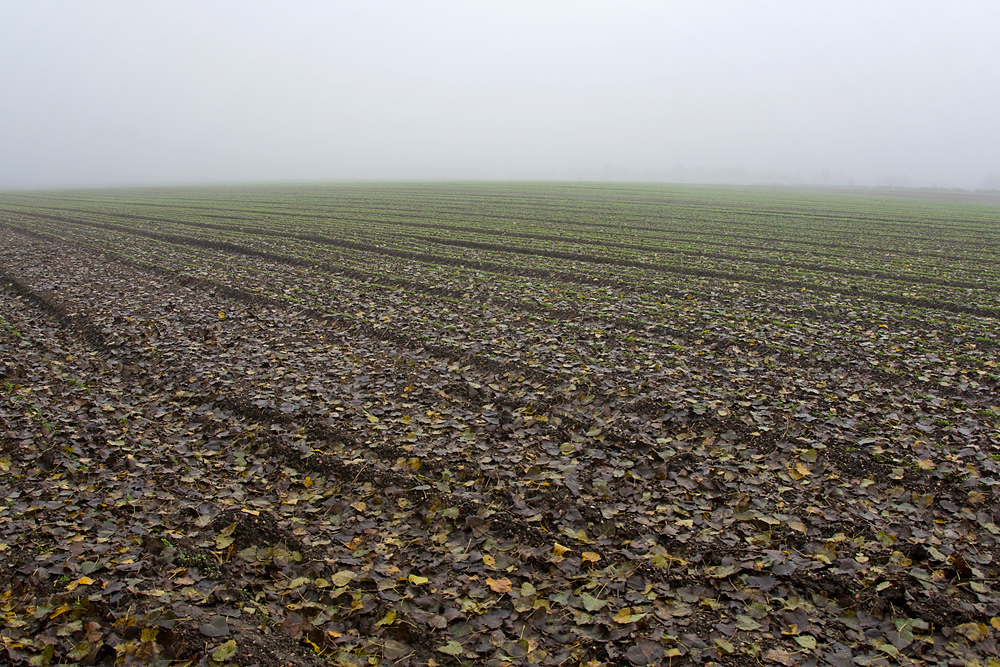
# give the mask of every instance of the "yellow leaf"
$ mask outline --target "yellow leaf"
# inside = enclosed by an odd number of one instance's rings
[[[54,619],[61,614],[69,610],[69,605],[65,603],[53,611],[49,617],[50,619]]]
[[[314,483],[311,477],[307,476],[303,481],[303,485],[308,488],[312,486],[313,486]]]
[[[632,611],[630,607],[623,607],[616,613],[613,619],[616,622],[620,624],[625,624],[631,622],[632,616]]]
[[[554,543],[553,547],[553,551],[556,557],[561,557],[567,553],[572,551],[569,548],[558,543]]]
[[[494,592],[502,594],[507,593],[512,589],[512,583],[510,579],[506,577],[496,580],[491,578],[487,578],[486,583]]]
[[[955,630],[967,638],[971,642],[977,642],[981,641],[989,636],[989,630],[985,623],[968,622],[956,626]]]
[[[78,579],[77,582],[79,585],[84,586],[90,585],[94,583],[93,579],[87,576],[83,576]]]
[[[788,522],[788,526],[793,530],[805,534],[808,532],[808,528],[804,523],[800,521],[793,520]]]
[[[595,552],[587,551],[582,553],[581,557],[583,562],[597,562],[602,559],[601,555]]]
[[[495,568],[496,564],[494,556],[486,554],[482,555],[482,559],[485,565],[490,568]]]
[[[421,585],[425,584],[430,580],[426,577],[421,576],[414,574],[410,574],[407,579],[412,583],[416,585]]]
[[[144,642],[155,641],[157,637],[159,628],[155,627],[145,628],[141,629],[140,641]]]
[[[358,512],[364,512],[366,508],[366,504],[362,501],[358,501],[349,505]]]
[[[383,617],[383,618],[376,623],[376,627],[387,626],[391,626],[394,621],[395,621],[397,614],[394,609],[390,609]]]
[[[804,477],[805,476],[811,475],[811,471],[802,463],[798,463],[795,468],[796,471]]]
[[[220,311],[218,314],[218,315],[220,319],[224,319],[226,317],[225,313]]]
[[[341,588],[346,586],[355,578],[356,574],[352,571],[348,570],[340,571],[334,574],[330,578],[330,582],[334,587]]]
[[[990,619],[990,625],[995,629],[1000,630],[1000,617],[994,617]]]
[[[251,510],[246,508],[242,508],[241,512],[254,516],[259,516],[260,512],[256,510]]]

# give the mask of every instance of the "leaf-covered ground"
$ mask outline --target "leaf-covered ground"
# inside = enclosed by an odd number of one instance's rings
[[[15,664],[630,664],[815,665],[998,664],[1000,411],[997,320],[1000,315],[1000,203],[987,200],[652,187],[479,185],[11,193],[0,195],[0,482],[5,500],[0,510],[0,659]]]

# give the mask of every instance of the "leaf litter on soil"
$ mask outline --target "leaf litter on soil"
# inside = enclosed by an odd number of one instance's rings
[[[997,652],[998,463],[996,206],[794,193],[592,188],[588,197],[560,186],[482,186],[451,191],[373,186],[212,193],[193,190],[0,196],[0,355],[2,359],[0,552],[8,565],[0,576],[2,656],[13,664],[566,664],[932,664],[948,660],[992,666]]]

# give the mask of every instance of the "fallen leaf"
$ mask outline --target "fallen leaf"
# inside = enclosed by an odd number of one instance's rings
[[[63,603],[49,615],[49,620],[54,619],[63,613],[64,613],[70,609],[69,605],[67,603]]]
[[[298,577],[290,581],[285,584],[285,588],[289,590],[294,590],[300,588],[305,585],[311,582],[311,578],[302,576],[304,577]]]
[[[618,623],[623,624],[629,623],[637,621],[646,616],[646,613],[634,613],[631,607],[623,607],[614,615],[613,620]]]
[[[347,586],[356,576],[355,572],[348,570],[343,570],[331,575],[329,581],[333,587],[340,588]]]
[[[706,575],[712,578],[726,578],[736,573],[741,569],[739,565],[727,565],[725,566],[715,566],[706,568]]]
[[[502,594],[508,593],[512,588],[512,583],[510,579],[506,577],[497,580],[490,578],[485,579],[487,584],[494,592]]]
[[[397,661],[412,653],[413,649],[408,645],[400,641],[392,639],[385,639],[383,645],[383,649],[384,657],[389,660]]]
[[[626,657],[632,665],[643,666],[653,664],[659,664],[664,651],[663,647],[660,642],[650,640],[643,638],[639,638],[635,642],[626,652]]]
[[[735,652],[735,648],[733,644],[720,638],[715,638],[713,641],[714,645],[718,648],[720,655],[729,655]]]
[[[236,641],[231,639],[220,646],[212,653],[212,659],[217,662],[225,662],[232,658],[236,651]]]
[[[229,635],[230,631],[227,620],[224,616],[217,615],[210,618],[208,623],[201,624],[198,629],[204,635],[210,637],[219,637]]]
[[[92,644],[87,641],[82,641],[73,648],[67,655],[67,657],[74,661],[81,661],[88,655],[89,655],[92,649]]]
[[[764,653],[764,659],[786,665],[786,667],[791,667],[796,664],[796,656],[781,648],[771,648]]]
[[[310,622],[300,614],[296,612],[290,612],[281,623],[281,628],[284,633],[295,639],[299,638],[312,627]]]
[[[579,597],[584,606],[585,609],[590,612],[596,612],[608,604],[608,601],[589,594],[585,592],[582,592]]]
[[[463,646],[456,641],[452,640],[445,645],[438,647],[438,651],[454,656],[462,654],[464,650]]]
[[[989,631],[988,627],[985,623],[967,622],[959,625],[955,627],[956,632],[966,637],[971,642],[978,642],[986,639],[989,635]]]
[[[884,653],[890,657],[895,658],[899,656],[899,649],[895,645],[890,642],[883,642],[879,644],[876,640],[878,650]]]

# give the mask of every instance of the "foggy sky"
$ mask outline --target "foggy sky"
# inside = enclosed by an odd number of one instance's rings
[[[1000,188],[1000,2],[593,2],[497,1],[177,2],[0,0],[0,188],[340,179],[515,179],[834,184]]]

